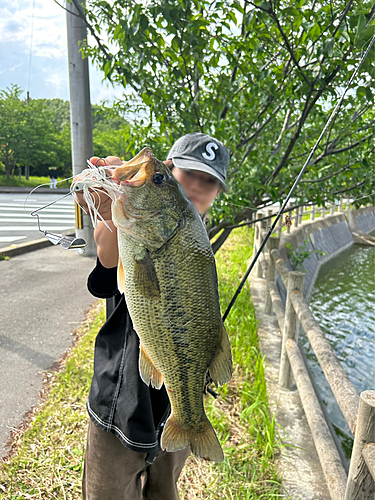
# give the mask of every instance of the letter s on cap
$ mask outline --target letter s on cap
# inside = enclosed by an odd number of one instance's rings
[[[206,146],[206,151],[208,152],[203,152],[202,155],[206,160],[214,160],[216,156],[214,150],[215,150],[219,149],[219,146],[214,142],[209,142]]]

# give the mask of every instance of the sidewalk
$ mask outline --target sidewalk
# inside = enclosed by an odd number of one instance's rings
[[[29,187],[24,187],[4,186],[0,186],[0,193],[29,193],[35,188]],[[46,187],[37,188],[36,193],[41,194],[65,194],[69,192],[69,188],[62,188],[50,189],[50,188],[46,186]]]
[[[0,261],[0,364],[1,368],[0,387],[0,445],[1,457],[6,454],[5,446],[10,436],[11,430],[21,424],[25,415],[39,400],[39,393],[43,384],[43,371],[48,369],[61,357],[72,342],[71,332],[77,328],[83,319],[85,312],[95,300],[86,289],[87,276],[95,265],[95,258],[78,255],[75,250],[65,250],[59,246],[50,245],[46,248],[12,257],[7,261]]]

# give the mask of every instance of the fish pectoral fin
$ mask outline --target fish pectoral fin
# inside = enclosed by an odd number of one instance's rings
[[[119,258],[117,272],[117,276],[118,288],[120,292],[124,293],[125,291],[125,281],[124,270],[121,258]]]
[[[162,375],[159,370],[157,370],[146,352],[141,341],[140,347],[139,368],[140,376],[146,385],[150,385],[155,388],[160,389],[163,383]]]
[[[190,447],[193,454],[206,460],[211,460],[217,462],[223,462],[224,456],[220,443],[211,424],[204,414],[201,424],[192,428],[185,427],[177,422],[172,412],[165,425],[161,438],[161,448],[169,452],[173,452]]]
[[[231,379],[233,369],[231,351],[228,335],[222,322],[220,333],[220,340],[218,348],[215,354],[214,358],[209,367],[210,375],[216,385],[222,385],[226,383]]]
[[[134,273],[134,279],[137,291],[142,295],[147,298],[151,299],[155,299],[160,297],[160,292],[159,281],[156,272],[154,264],[147,250],[142,256],[138,255],[135,256]]]

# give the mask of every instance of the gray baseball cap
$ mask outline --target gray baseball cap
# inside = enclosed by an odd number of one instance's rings
[[[226,147],[218,140],[203,133],[195,132],[183,136],[176,141],[169,152],[167,159],[172,159],[175,166],[182,169],[198,170],[210,174],[219,180],[223,190],[227,192],[228,188],[225,182],[228,167],[230,159],[229,153]]]

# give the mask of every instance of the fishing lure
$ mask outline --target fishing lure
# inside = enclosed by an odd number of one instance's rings
[[[78,205],[77,193],[82,192],[83,197],[88,207],[91,220],[93,227],[97,227],[98,218],[103,222],[108,229],[112,232],[112,230],[108,225],[99,212],[100,206],[100,198],[99,194],[106,193],[114,202],[121,193],[121,191],[117,183],[113,179],[110,171],[107,166],[96,166],[88,160],[87,161],[88,168],[82,171],[81,174],[84,178],[73,183],[71,187],[71,192]]]

